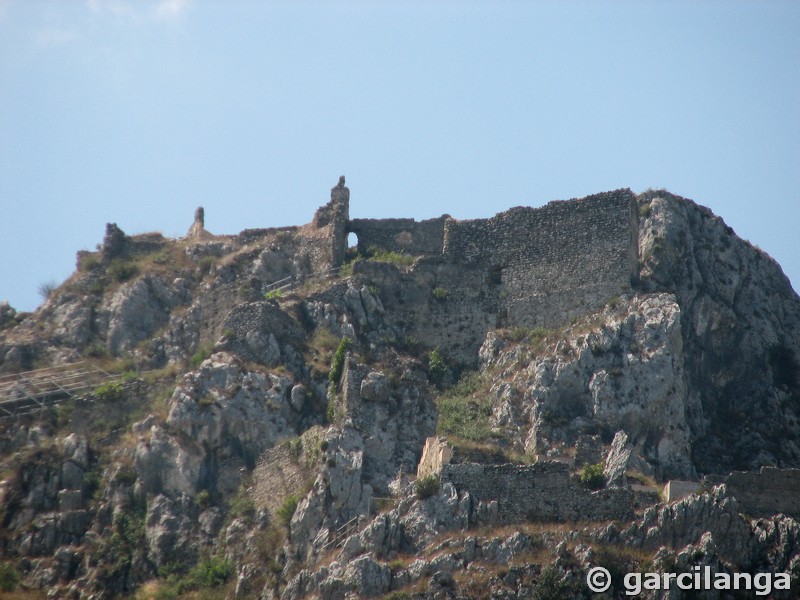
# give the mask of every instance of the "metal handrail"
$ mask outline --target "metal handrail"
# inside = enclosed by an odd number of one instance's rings
[[[102,384],[119,379],[119,375],[111,374],[97,367],[83,368],[85,361],[19,373],[6,377],[7,381],[0,387],[0,420],[29,414],[74,398],[91,398],[94,390]]]
[[[263,289],[265,294],[276,291],[282,291],[288,289],[293,289],[298,282],[298,280],[303,283],[314,280],[326,278],[339,272],[343,266],[338,267],[332,267],[323,271],[300,276],[291,275],[278,280],[266,285]]]

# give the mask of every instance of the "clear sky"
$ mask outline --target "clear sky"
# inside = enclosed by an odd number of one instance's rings
[[[309,222],[341,174],[347,175],[353,217],[487,217],[513,206],[533,205],[619,188],[665,188],[710,207],[738,232],[776,258],[797,289],[800,277],[800,1],[543,2],[266,2],[179,0],[0,0],[0,297],[22,311],[39,305],[38,286],[48,281],[62,282],[73,270],[76,250],[93,249],[102,239],[106,222],[116,222],[127,234],[157,230],[170,237],[186,233],[196,206],[205,206],[206,228],[215,233]]]

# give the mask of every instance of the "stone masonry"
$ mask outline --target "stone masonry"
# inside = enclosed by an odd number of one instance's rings
[[[495,283],[501,287],[500,325],[551,326],[569,317],[599,308],[611,297],[630,290],[638,275],[638,215],[635,195],[628,189],[594,195],[580,200],[552,202],[540,209],[517,207],[488,219],[465,221],[448,220],[446,224],[443,254],[448,260],[465,265],[481,265],[489,271]]]
[[[451,482],[459,491],[466,490],[484,504],[497,503],[497,519],[503,522],[596,520],[626,520],[632,518],[635,501],[634,493],[625,488],[606,489],[594,492],[590,491],[571,477],[568,465],[556,462],[540,462],[532,465],[519,465],[509,464],[495,465],[471,463],[443,465],[441,477],[442,483]]]
[[[765,517],[779,513],[785,514],[800,519],[800,469],[781,469],[773,467],[762,467],[759,472],[751,471],[735,471],[725,477],[711,476],[706,477],[703,482],[705,486],[723,483],[727,486],[728,490],[742,505],[745,511],[752,516]]]
[[[447,216],[420,222],[409,219],[356,219],[347,221],[346,230],[358,234],[358,249],[362,253],[373,247],[439,259],[423,261],[416,269],[430,272],[455,287],[482,288],[482,298],[488,298],[494,306],[481,306],[481,310],[491,312],[494,326],[558,326],[573,316],[599,309],[612,297],[630,291],[639,273],[638,240],[638,215],[635,195],[628,188],[573,200],[552,202],[541,208],[517,207],[490,218],[460,221]],[[447,277],[445,265],[454,265],[460,274],[459,278]],[[454,299],[465,294],[453,294]],[[452,305],[446,311],[452,314]]]

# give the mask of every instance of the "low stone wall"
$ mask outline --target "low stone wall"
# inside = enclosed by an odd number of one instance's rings
[[[510,464],[498,465],[466,464],[444,465],[442,471],[442,481],[452,483],[458,491],[468,490],[476,499],[485,503],[495,501],[497,505],[497,518],[503,522],[605,520],[625,520],[633,518],[634,494],[628,489],[609,489],[592,492],[570,477],[568,466],[561,463],[541,462],[533,465],[518,465]]]
[[[736,471],[727,476],[720,478],[708,477],[703,482],[707,484],[724,483],[727,487],[729,492],[739,501],[747,514],[757,517],[765,517],[780,513],[800,519],[800,469],[780,469],[772,467],[762,467],[760,471],[741,472]]]

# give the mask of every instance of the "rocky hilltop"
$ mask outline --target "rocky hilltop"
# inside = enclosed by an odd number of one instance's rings
[[[76,272],[30,314],[0,304],[0,588],[35,598],[460,598],[590,598],[585,576],[600,565],[611,573],[613,584],[604,597],[626,597],[628,572],[745,574],[775,598],[797,598],[800,580],[800,300],[776,262],[737,235],[706,208],[664,191],[619,190],[537,208],[516,207],[485,220],[350,219],[348,190],[342,177],[308,225],[217,235],[207,232],[201,208],[185,239],[166,239],[157,234],[128,235],[111,223],[97,252],[78,252]],[[673,590],[644,590],[646,599],[699,597],[673,586]],[[704,591],[702,598],[753,597],[751,592]]]

